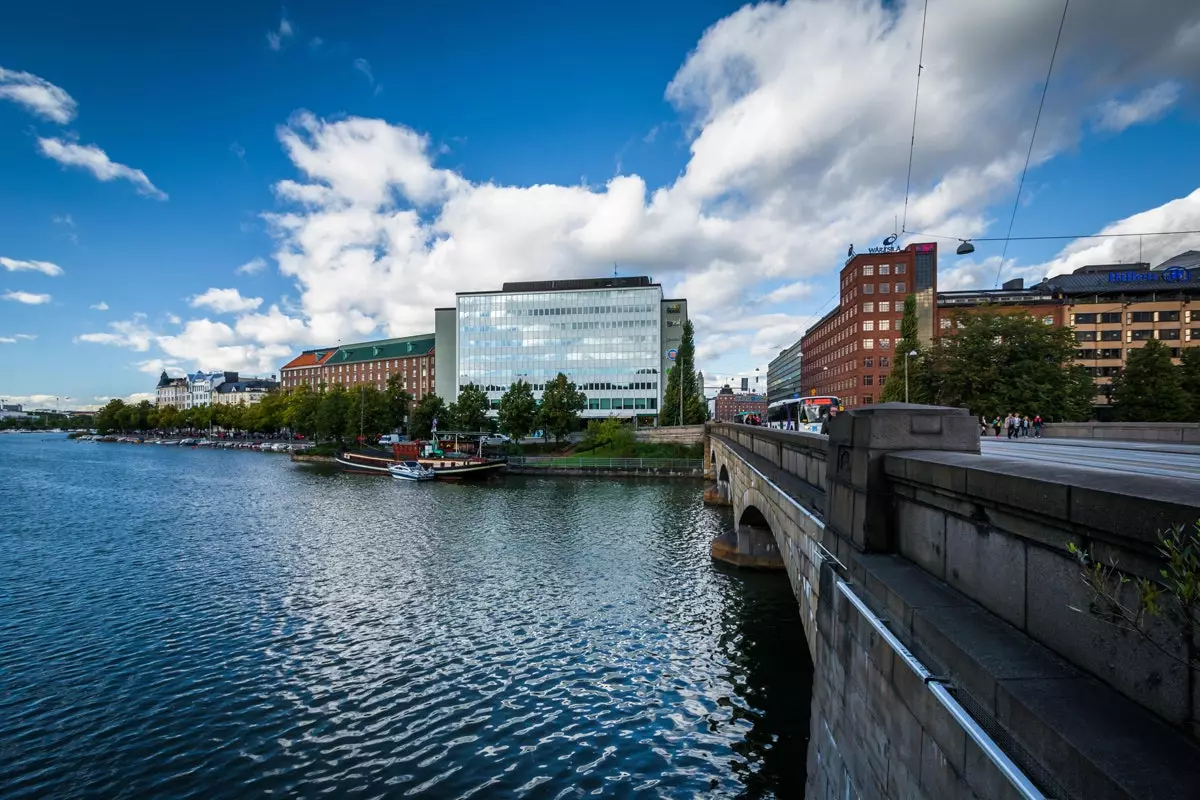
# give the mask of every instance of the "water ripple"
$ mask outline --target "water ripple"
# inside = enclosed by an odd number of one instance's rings
[[[701,505],[698,486],[686,483],[509,478],[502,486],[411,485],[322,473],[260,454],[47,441],[43,437],[3,436],[0,440],[0,720],[0,794],[7,798],[64,797],[426,796],[431,797],[795,797],[802,791],[811,672],[793,599],[784,578],[730,573],[710,563],[707,544],[729,519]]]

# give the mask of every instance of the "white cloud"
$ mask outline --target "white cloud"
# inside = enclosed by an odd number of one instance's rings
[[[814,288],[811,283],[803,282],[796,282],[780,286],[762,297],[761,302],[768,305],[773,305],[808,297],[813,294]]]
[[[229,149],[238,159],[244,161],[246,153],[245,148],[236,141],[230,144]]]
[[[190,300],[191,307],[198,308],[206,306],[219,313],[238,313],[257,309],[263,302],[262,298],[250,298],[242,297],[237,289],[224,289],[210,288],[204,293],[194,296]]]
[[[66,124],[74,118],[77,105],[75,100],[63,89],[31,73],[9,70],[0,67],[0,99],[6,99],[18,103],[36,115],[59,124]]]
[[[109,332],[86,333],[77,337],[75,341],[128,348],[140,352],[147,352],[155,339],[155,334],[146,324],[146,314],[134,314],[131,319],[109,323]]]
[[[2,295],[0,295],[0,299],[8,300],[30,305],[39,305],[49,303],[52,299],[51,295],[47,294],[40,294],[18,291],[8,290]]]
[[[104,311],[110,310],[107,303],[102,301],[88,307],[93,310]]]
[[[169,377],[182,377],[186,374],[186,370],[175,361],[155,358],[142,361],[135,363],[136,368],[141,372],[157,376],[166,371]]]
[[[15,334],[10,336],[4,336],[0,337],[0,343],[10,344],[14,344],[20,341],[30,341],[38,339],[36,335],[28,334]]]
[[[55,138],[38,138],[38,145],[42,155],[57,161],[65,166],[79,167],[90,172],[100,181],[110,181],[116,179],[123,179],[133,183],[139,193],[160,200],[168,200],[168,195],[154,186],[143,171],[112,161],[104,151],[95,145],[82,145]]]
[[[261,258],[255,258],[247,262],[236,268],[235,272],[238,274],[251,275],[256,274],[264,269],[267,265],[266,261]]]
[[[1102,130],[1118,133],[1136,124],[1153,121],[1162,117],[1178,100],[1182,91],[1182,85],[1175,81],[1165,81],[1154,86],[1144,89],[1129,101],[1109,100],[1100,105],[1097,127]]]
[[[173,325],[178,325],[182,324],[182,320],[179,316],[172,313],[167,313],[166,318],[167,322]]]
[[[158,343],[165,353],[177,360],[193,363],[204,369],[234,370],[246,373],[276,373],[279,365],[291,355],[291,348],[285,345],[273,345],[259,346],[240,343],[236,332],[227,324],[206,319],[188,320],[180,334],[158,337]]]
[[[22,271],[33,271],[40,272],[48,276],[61,276],[64,272],[58,265],[45,261],[32,261],[20,260],[4,257],[0,257],[0,264],[7,270],[11,272]]]
[[[374,94],[378,95],[382,90],[382,86],[377,84],[369,62],[363,58],[356,58],[354,62],[354,68],[363,74],[367,79],[369,83],[374,89]]]
[[[17,339],[13,337],[0,336],[0,344],[13,344],[17,342]]]
[[[267,32],[266,37],[269,48],[274,51],[280,51],[285,41],[294,35],[293,28],[289,20],[285,16],[281,16],[280,22],[277,30]]]

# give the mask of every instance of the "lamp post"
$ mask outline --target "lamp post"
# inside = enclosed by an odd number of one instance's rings
[[[906,404],[909,403],[909,357],[918,355],[916,350],[905,352],[905,400]]]

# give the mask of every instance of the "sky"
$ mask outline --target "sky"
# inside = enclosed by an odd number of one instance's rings
[[[0,400],[87,409],[112,398],[151,399],[159,373],[218,368],[268,376],[304,347],[433,331],[433,308],[453,304],[454,292],[497,288],[506,280],[649,274],[669,296],[687,297],[696,328],[698,364],[711,382],[765,377],[768,361],[836,303],[837,275],[851,243],[861,252],[896,231],[902,244],[940,235],[939,289],[989,288],[1013,276],[1034,280],[1091,263],[1158,261],[1200,245],[1200,235],[979,242],[975,254],[957,258],[954,238],[1005,237],[1054,236],[1200,229],[1200,6],[1192,0],[1159,0],[1152,14],[1125,0],[1071,1],[1031,151],[1030,142],[1063,8],[1056,0],[935,0],[916,2],[794,0],[745,6],[717,0],[500,4],[457,0],[399,3],[67,3],[9,8],[0,41]],[[918,60],[923,66],[913,129]]]

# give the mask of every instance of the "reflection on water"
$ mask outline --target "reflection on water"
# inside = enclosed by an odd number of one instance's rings
[[[413,484],[329,474],[265,454],[70,442],[33,435],[0,437],[0,794],[6,797],[85,796],[245,797],[259,794],[466,797],[698,796],[793,797],[802,794],[811,672],[796,606],[784,577],[730,572],[709,561],[708,541],[730,519],[700,504],[700,487],[693,483],[519,478],[489,485]]]

